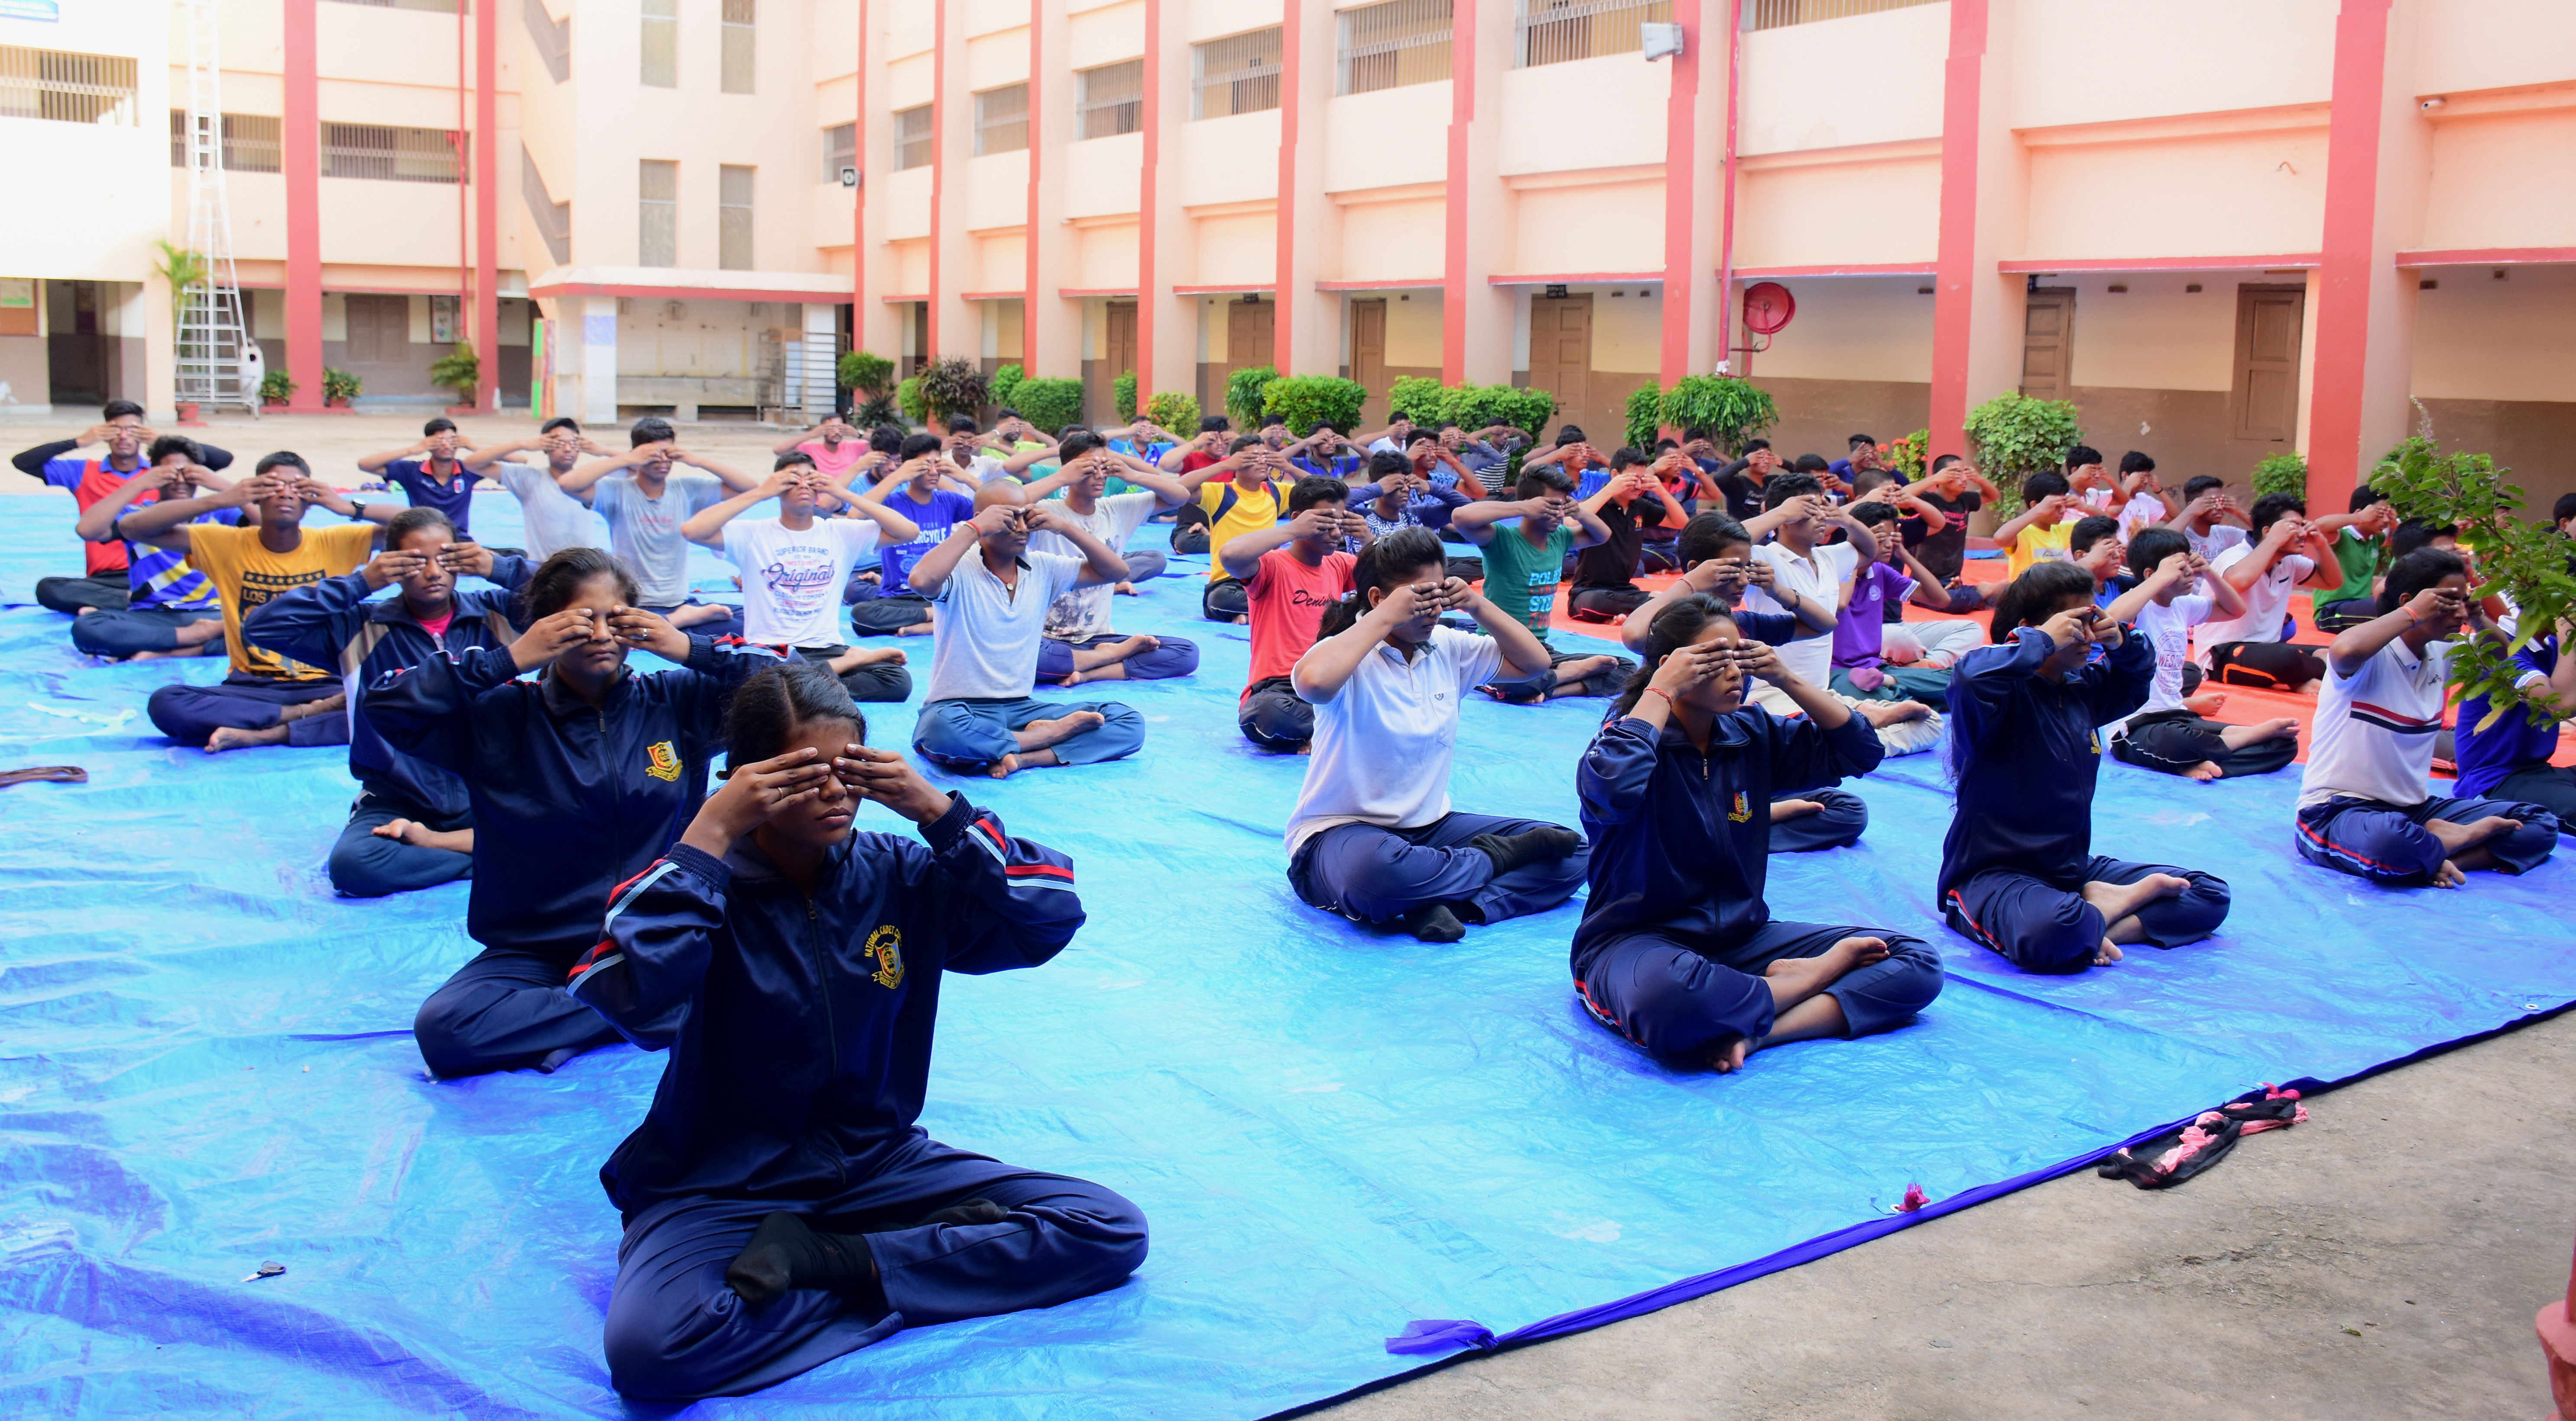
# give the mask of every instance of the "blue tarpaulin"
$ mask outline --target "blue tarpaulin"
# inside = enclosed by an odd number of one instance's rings
[[[2296,772],[2211,786],[2105,765],[2097,851],[2208,868],[2234,884],[2234,914],[2216,940],[2065,978],[2027,975],[1942,927],[1931,895],[1949,801],[1935,755],[1893,760],[1858,788],[1874,818],[1857,848],[1772,861],[1771,904],[1781,917],[1891,925],[1940,945],[1950,985],[1918,1023],[1877,1039],[1781,1047],[1732,1078],[1664,1070],[1592,1022],[1573,1001],[1565,961],[1579,902],[1439,947],[1363,929],[1297,903],[1279,838],[1307,762],[1258,752],[1235,729],[1246,633],[1200,620],[1195,568],[1115,604],[1120,629],[1196,637],[1205,655],[1195,679],[1082,687],[1140,710],[1149,742],[1129,761],[953,784],[1078,861],[1090,925],[1046,968],[949,983],[925,1124],[942,1141],[1115,1187],[1149,1214],[1153,1256],[1125,1286],[1060,1308],[910,1331],[750,1398],[699,1404],[707,1416],[782,1416],[867,1405],[873,1415],[1262,1417],[1421,1365],[1385,1346],[1417,1319],[1471,1319],[1443,1347],[1636,1297],[1884,1221],[1912,1182],[1939,1202],[2064,1165],[2266,1081],[2333,1080],[2576,1002],[2563,860],[2519,881],[2478,873],[2464,892],[2390,892],[2300,862],[2289,848]],[[217,658],[100,667],[72,653],[62,616],[20,604],[0,613],[0,765],[82,764],[90,784],[0,789],[0,1408],[55,1417],[164,1414],[582,1416],[620,1413],[599,1349],[619,1230],[594,1171],[643,1113],[662,1063],[625,1046],[586,1054],[556,1073],[431,1081],[407,1033],[417,1003],[470,955],[463,884],[377,901],[335,899],[322,869],[353,790],[342,751],[269,748],[211,756],[162,742],[142,715],[154,686],[220,678]],[[1461,808],[1574,821],[1573,766],[1603,703],[1515,707],[1468,703],[1453,788]],[[78,573],[66,498],[0,499],[0,600],[22,604],[37,573]],[[914,707],[868,707],[876,744],[906,745]],[[489,543],[512,541],[513,505],[480,498],[474,523]]]

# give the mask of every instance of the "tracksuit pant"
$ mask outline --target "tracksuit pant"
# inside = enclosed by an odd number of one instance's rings
[[[471,812],[447,816],[435,815],[401,799],[371,791],[362,791],[329,857],[328,870],[333,887],[340,894],[352,897],[378,897],[418,890],[471,877],[472,854],[407,843],[374,834],[373,830],[398,818],[412,820],[440,833],[472,828]]]
[[[1513,835],[1554,826],[1542,821],[1453,812],[1430,824],[1407,829],[1364,824],[1341,824],[1310,836],[1295,853],[1287,873],[1298,896],[1308,904],[1364,923],[1387,924],[1428,903],[1449,903],[1463,921],[1488,923],[1545,910],[1565,901],[1586,879],[1588,845],[1559,860],[1529,864],[1497,877],[1490,857],[1469,844],[1479,834]]]
[[[2337,796],[2324,803],[2299,809],[2293,844],[2310,861],[2389,886],[2419,886],[2429,882],[2449,855],[2423,824],[2434,819],[2461,825],[2493,815],[2522,821],[2520,829],[2484,844],[2505,871],[2519,875],[2549,859],[2561,828],[2557,817],[2540,804],[2497,798],[2428,798],[2413,806],[2401,806],[2349,796]]]
[[[625,1226],[602,1340],[613,1386],[631,1398],[679,1400],[755,1392],[909,1327],[1051,1306],[1115,1287],[1145,1261],[1148,1227],[1138,1206],[1105,1187],[1076,1178],[1021,1169],[916,1136],[877,1169],[830,1198],[808,1201],[689,1198],[665,1201],[638,1212]],[[781,1209],[800,1214],[817,1231],[864,1234],[881,1278],[888,1312],[866,1313],[838,1293],[817,1289],[790,1290],[756,1313],[725,1282],[724,1273],[767,1214]],[[924,1216],[977,1198],[1003,1205],[1010,1216],[991,1224],[915,1224]]]
[[[2208,648],[2209,678],[2220,684],[2293,691],[2312,681],[2323,680],[2326,667],[2318,648],[2283,642],[2238,641],[2219,644]]]
[[[1314,724],[1313,707],[1294,692],[1292,677],[1282,676],[1265,679],[1250,686],[1239,703],[1238,726],[1247,739],[1267,750],[1292,754],[1304,750],[1311,742]]]
[[[542,952],[525,948],[489,947],[467,963],[423,1003],[415,1017],[415,1040],[429,1069],[440,1077],[459,1077],[532,1066],[550,1072],[572,1056],[622,1039],[601,1016],[566,992],[567,973],[579,947],[567,952]]]
[[[1151,549],[1133,549],[1121,553],[1130,570],[1125,582],[1140,583],[1165,574],[1168,567],[1168,557],[1164,552]]]
[[[1831,674],[1828,687],[1838,695],[1853,700],[1873,700],[1887,702],[1916,700],[1938,711],[1946,711],[1948,692],[1952,678],[1951,670],[1883,664],[1873,668],[1878,674],[1878,683],[1865,690],[1853,676],[1854,668],[1836,668]]]
[[[1619,587],[1574,587],[1568,600],[1568,614],[1578,620],[1589,622],[1619,622],[1652,599],[1653,593],[1633,585]]]
[[[1587,696],[1612,697],[1622,693],[1637,664],[1626,658],[1600,653],[1558,651],[1550,648],[1550,669],[1535,677],[1517,681],[1493,681],[1477,688],[1509,704],[1534,704],[1558,696]],[[1568,683],[1561,678],[1559,669],[1573,662],[1593,659],[1597,656],[1607,657],[1608,667],[1593,672],[1580,681]]]
[[[871,591],[851,602],[850,620],[854,633],[861,636],[897,634],[905,628],[930,622],[933,618],[929,600],[909,593],[880,596]],[[873,589],[875,584],[854,584]]]
[[[1242,581],[1230,576],[1221,576],[1208,582],[1202,593],[1203,616],[1210,621],[1233,622],[1248,615],[1248,594]]]
[[[2576,768],[2554,766],[2544,761],[2519,765],[2496,785],[2495,797],[2516,802],[2536,804],[2549,810],[2558,819],[2561,834],[2576,834]]]
[[[192,623],[223,620],[221,609],[183,610],[156,607],[143,609],[100,609],[75,617],[69,634],[74,647],[84,654],[120,661],[142,652],[165,652],[179,649],[179,629]],[[221,650],[222,637],[206,645]]]
[[[1883,1031],[1910,1019],[1940,993],[1944,977],[1938,954],[1922,940],[1880,928],[1771,921],[1730,950],[1708,954],[1652,930],[1623,937],[1595,952],[1575,986],[1578,998],[1595,1019],[1658,1057],[1705,1057],[1712,1047],[1734,1035],[1758,1042],[1774,1028],[1773,996],[1762,974],[1773,964],[1786,959],[1818,957],[1847,937],[1876,937],[1888,944],[1889,958],[1852,970],[1825,990],[1839,1002],[1852,1037]]]
[[[1122,703],[1051,700],[964,698],[928,702],[917,717],[913,746],[916,752],[950,768],[981,768],[1019,751],[1015,734],[1032,723],[1087,710],[1102,714],[1105,724],[1052,746],[1059,762],[1069,765],[1104,762],[1133,754],[1144,744],[1144,722],[1137,712]]]
[[[1158,635],[1158,648],[1138,653],[1123,660],[1126,680],[1166,679],[1194,674],[1199,662],[1199,651],[1192,641],[1174,636]],[[1045,684],[1059,683],[1074,670],[1074,651],[1092,650],[1124,640],[1123,636],[1112,633],[1075,642],[1049,637],[1040,639],[1036,679]]]
[[[1991,868],[1950,889],[1942,905],[1949,926],[1989,947],[2025,969],[2038,972],[2075,972],[2091,965],[2110,926],[2076,888],[2062,888],[2025,872]],[[2188,878],[2191,886],[2178,896],[2154,899],[2137,912],[2145,943],[2167,948],[2207,937],[2224,921],[2232,898],[2226,881],[2202,872],[2167,865],[2135,864],[2095,855],[2082,873],[2082,882],[2133,883],[2153,872]]]
[[[34,596],[38,604],[50,610],[77,616],[83,608],[122,611],[130,605],[130,577],[123,569],[92,577],[42,577],[35,583]]]
[[[278,725],[284,708],[343,694],[343,684],[337,679],[283,681],[235,672],[216,685],[172,684],[157,689],[146,702],[149,719],[170,739],[182,745],[203,748],[218,728],[269,729]],[[304,717],[289,724],[289,745],[300,747],[349,744],[348,716],[336,711]]]
[[[2296,736],[2277,737],[2230,750],[2222,738],[2226,725],[2208,720],[2186,709],[2137,716],[2113,737],[2110,748],[2115,757],[2127,763],[2170,774],[2181,774],[2204,761],[2218,764],[2224,777],[2233,778],[2276,772],[2294,761],[2299,746]]]
[[[692,596],[683,602],[666,606],[644,608],[667,619],[675,612],[687,607],[716,606],[728,613],[725,619],[700,622],[681,629],[690,635],[714,638],[744,635],[745,627],[741,611],[726,605],[706,603]]]
[[[1856,793],[1838,788],[1825,788],[1774,795],[1773,803],[1786,799],[1809,801],[1823,806],[1819,812],[1784,820],[1774,818],[1770,827],[1768,849],[1770,853],[1808,852],[1849,846],[1859,840],[1868,825],[1867,804]]]
[[[909,699],[913,682],[905,663],[880,661],[859,666],[836,675],[855,702],[900,702]],[[846,645],[834,645],[796,648],[803,659],[824,666],[850,649]]]

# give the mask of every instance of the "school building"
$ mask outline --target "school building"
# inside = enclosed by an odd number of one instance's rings
[[[174,127],[216,35],[231,242],[263,352],[319,408],[325,365],[359,375],[365,401],[441,403],[427,366],[463,339],[482,355],[482,408],[533,403],[599,421],[648,410],[709,419],[825,404],[832,356],[856,343],[912,367],[951,354],[1084,379],[1099,419],[1118,373],[1215,404],[1232,369],[1347,374],[1376,390],[1408,373],[1549,389],[1568,418],[1607,432],[1632,388],[1729,363],[1779,397],[1783,448],[1838,453],[1843,435],[1932,429],[1935,450],[1957,447],[1963,412],[2007,388],[2076,400],[2093,444],[2153,451],[2167,470],[2242,476],[2264,454],[2304,450],[2324,501],[2423,417],[2447,445],[2490,450],[2544,494],[2576,482],[2576,5],[2549,0],[1384,0],[1341,7],[1315,0],[221,0],[198,31],[190,0],[0,0],[0,174],[23,217],[0,232],[0,413],[127,395],[169,409],[171,308],[156,241],[186,239],[190,182]],[[1747,332],[1741,293],[1760,282],[1786,288],[1796,315],[1774,334]]]

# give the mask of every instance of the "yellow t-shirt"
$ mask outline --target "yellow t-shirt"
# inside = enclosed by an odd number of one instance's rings
[[[1246,533],[1269,529],[1278,522],[1283,511],[1279,486],[1269,482],[1251,485],[1210,481],[1199,488],[1199,506],[1211,516],[1210,543],[1210,581],[1228,576],[1221,560],[1222,549],[1233,539]],[[1236,495],[1233,506],[1218,514],[1228,492]]]
[[[215,584],[221,598],[233,672],[284,680],[305,681],[331,678],[337,671],[304,665],[246,643],[241,622],[248,610],[263,605],[289,589],[352,572],[366,562],[379,527],[370,522],[304,530],[300,546],[290,553],[272,553],[261,543],[258,528],[202,524],[190,525],[190,562]]]
[[[2020,530],[2008,555],[2008,577],[2017,578],[2037,562],[2070,561],[2072,557],[2069,545],[2075,521],[2061,521],[2052,527],[2042,528],[2035,523]]]

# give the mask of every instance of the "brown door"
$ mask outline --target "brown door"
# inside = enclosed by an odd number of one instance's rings
[[[1363,424],[1373,427],[1384,422],[1389,414],[1385,368],[1385,337],[1387,302],[1383,299],[1353,301],[1351,308],[1352,332],[1350,378],[1370,392],[1363,412]]]
[[[1589,405],[1592,344],[1592,297],[1589,293],[1562,297],[1535,296],[1531,299],[1529,385],[1557,396],[1559,418],[1590,428],[1599,418]],[[1595,434],[1596,440],[1607,439],[1616,444],[1619,435],[1607,427]]]
[[[1110,379],[1137,369],[1137,306],[1132,303],[1112,303],[1106,307],[1104,359]]]
[[[1228,304],[1227,373],[1274,363],[1275,302],[1237,301]]]
[[[2286,443],[2296,438],[2304,300],[2304,287],[2246,285],[2239,288],[2232,397],[2233,436],[2242,439]]]
[[[2032,292],[2027,297],[2024,361],[2020,392],[2031,398],[2062,400],[2070,398],[2074,291],[2065,287]]]
[[[408,335],[409,301],[407,297],[352,294],[344,297],[346,356],[351,364],[394,365],[408,363]]]

